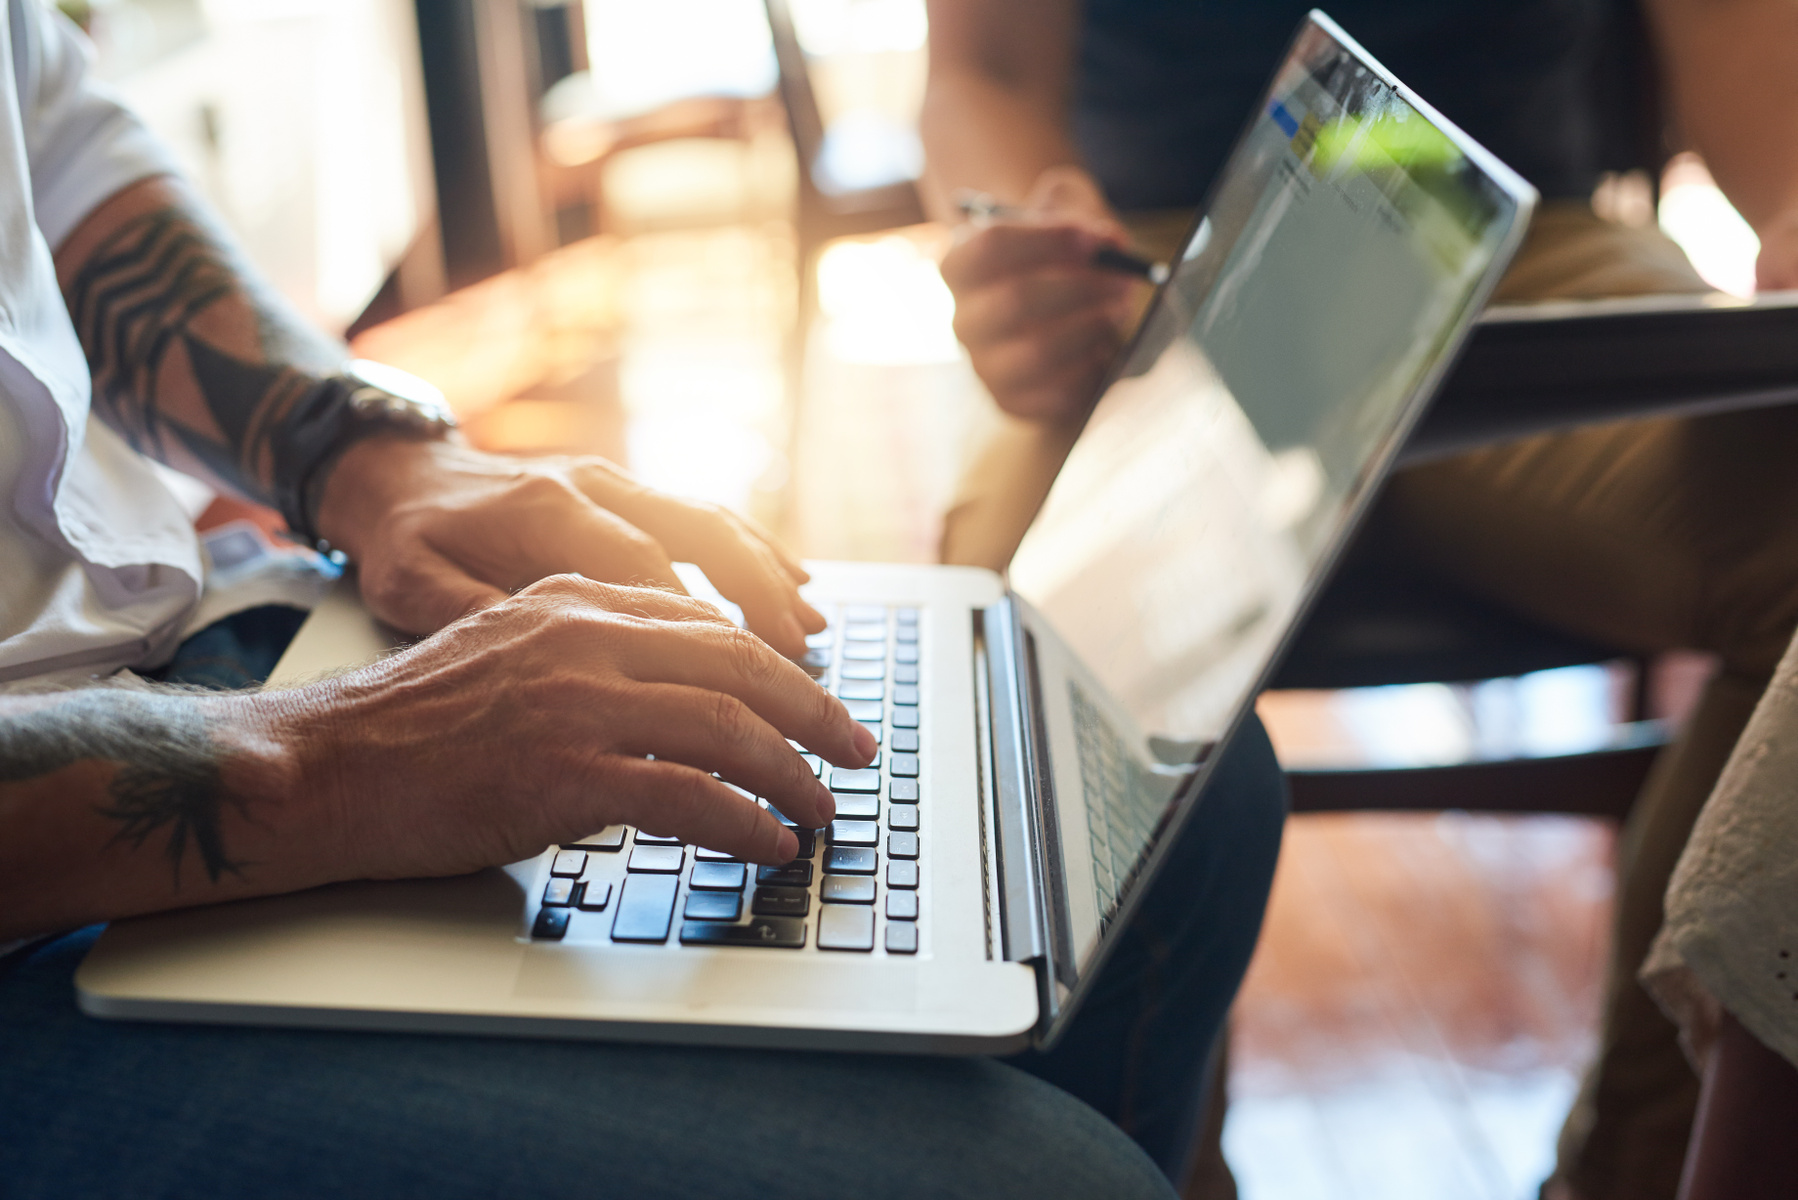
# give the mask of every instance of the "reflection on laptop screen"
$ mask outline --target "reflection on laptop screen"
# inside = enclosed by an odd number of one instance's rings
[[[1518,215],[1518,200],[1486,168],[1324,29],[1310,25],[1223,173],[1211,205],[1118,377],[1100,401],[1009,569],[1012,588],[1046,617],[1101,686],[1067,685],[1078,731],[1095,889],[1102,922],[1152,841],[1196,747],[1217,741],[1259,677],[1405,424],[1411,403],[1463,325]]]

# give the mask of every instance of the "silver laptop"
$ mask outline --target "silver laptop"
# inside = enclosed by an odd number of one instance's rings
[[[82,1009],[101,1017],[507,1033],[816,1048],[993,1053],[1057,1041],[1188,815],[1204,801],[1207,777],[1522,235],[1534,191],[1404,88],[1321,14],[1311,14],[1238,143],[1204,211],[1004,577],[968,568],[815,562],[807,597],[831,618],[806,664],[883,742],[878,765],[858,772],[819,767],[840,801],[832,828],[803,836],[800,859],[771,869],[616,826],[502,869],[451,879],[353,884],[114,923],[76,976]],[[392,644],[346,593],[313,614],[276,674],[291,679],[367,660]]]

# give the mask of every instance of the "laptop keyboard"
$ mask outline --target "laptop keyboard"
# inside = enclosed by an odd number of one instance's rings
[[[837,769],[808,753],[802,756],[834,792],[838,816],[824,831],[800,829],[775,809],[769,811],[795,831],[800,843],[796,859],[780,867],[750,865],[720,853],[620,825],[558,849],[530,933],[537,940],[796,949],[910,955],[919,950],[921,852],[919,614],[916,608],[857,604],[827,612],[830,628],[810,638],[802,666],[872,732],[881,746],[874,764],[859,770]]]
[[[1168,810],[1167,799],[1172,789],[1138,762],[1114,728],[1078,685],[1070,681],[1068,687],[1074,722],[1091,849],[1095,896],[1103,930],[1116,910],[1117,902],[1142,860]]]

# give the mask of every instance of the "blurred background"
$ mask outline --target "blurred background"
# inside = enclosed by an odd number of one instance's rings
[[[928,561],[964,452],[993,411],[949,330],[954,306],[935,269],[951,231],[923,223],[914,185],[923,161],[915,126],[926,70],[922,0],[104,0],[62,5],[94,38],[100,70],[173,146],[262,270],[297,307],[367,356],[405,367],[442,387],[477,444],[520,453],[601,453],[660,486],[754,515],[809,556]],[[1609,912],[1614,826],[1603,820],[1448,813],[1312,815],[1293,820],[1263,944],[1237,1009],[1226,1150],[1246,1197],[1520,1198],[1533,1195],[1593,1036]],[[1288,765],[1425,766],[1512,755],[1571,753],[1616,742],[1631,716],[1678,723],[1710,666],[1678,655],[1652,664],[1582,667],[1478,684],[1269,694],[1262,709]],[[1750,295],[1757,242],[1692,154],[1676,155],[1661,178],[1608,179],[1593,201],[1609,220],[1662,224],[1719,289]]]

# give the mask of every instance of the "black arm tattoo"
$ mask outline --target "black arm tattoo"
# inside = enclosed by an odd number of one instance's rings
[[[284,419],[342,356],[259,285],[196,214],[171,205],[127,219],[98,244],[65,285],[65,299],[91,369],[96,412],[140,452],[217,480],[252,498],[267,502]]]
[[[210,880],[216,884],[225,872],[241,875],[245,864],[228,858],[219,824],[226,804],[242,813],[245,801],[226,792],[219,772],[222,753],[209,734],[200,706],[179,695],[99,688],[76,692],[57,704],[12,715],[0,715],[0,783],[27,781],[91,759],[120,764],[110,784],[111,804],[95,811],[121,825],[113,840],[139,849],[158,831],[168,830],[163,849],[179,888],[182,863],[191,842]]]

